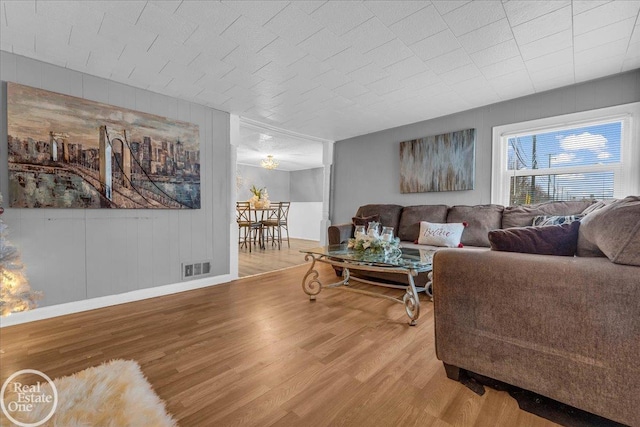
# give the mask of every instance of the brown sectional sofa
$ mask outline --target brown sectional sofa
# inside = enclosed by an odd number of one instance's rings
[[[436,352],[439,359],[443,361],[449,377],[456,378],[461,368],[535,392],[567,404],[630,426],[640,426],[640,221],[640,197],[630,197],[632,210],[628,210],[621,226],[616,226],[616,216],[594,218],[593,212],[583,219],[579,230],[578,255],[574,257],[491,251],[486,236],[489,229],[528,226],[536,215],[572,215],[581,213],[594,202],[558,202],[522,207],[505,207],[493,205],[448,207],[441,205],[403,207],[396,205],[367,205],[359,208],[356,216],[380,215],[382,224],[394,227],[405,245],[410,245],[418,234],[417,223],[424,220],[432,222],[469,222],[462,238],[465,248],[441,248],[434,256],[433,280]],[[353,232],[350,223],[329,228],[329,243],[345,242]],[[591,224],[599,224],[603,231],[594,233]],[[623,244],[626,251],[617,250]]]

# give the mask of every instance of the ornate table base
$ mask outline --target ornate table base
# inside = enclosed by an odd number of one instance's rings
[[[313,301],[323,288],[339,288],[348,291],[391,300],[403,304],[406,312],[409,318],[409,325],[415,326],[420,314],[420,306],[418,292],[427,290],[424,288],[415,286],[414,278],[420,271],[412,268],[392,267],[384,267],[362,263],[354,263],[307,252],[304,259],[311,262],[311,266],[303,278],[302,283],[302,287],[304,291],[309,297]],[[397,285],[369,280],[357,277],[350,276],[350,269],[368,272],[379,272],[392,273],[408,276],[408,286]],[[321,262],[340,267],[343,269],[342,280],[328,285],[323,285],[318,278],[319,274],[315,267],[316,262]],[[365,290],[348,287],[350,280],[353,280],[373,285],[407,290],[401,298],[396,298],[391,296]],[[431,286],[429,281],[427,286]]]

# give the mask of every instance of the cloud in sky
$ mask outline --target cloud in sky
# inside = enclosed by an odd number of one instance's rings
[[[612,154],[608,152],[600,152],[597,156],[598,159],[603,160],[607,159],[613,156],[612,155]]]
[[[597,134],[592,134],[588,132],[584,132],[578,135],[572,134],[563,138],[560,142],[562,148],[567,151],[575,151],[585,149],[595,152],[600,152],[606,149],[607,140],[604,136]]]
[[[560,153],[560,154],[552,156],[551,157],[551,164],[567,163],[571,163],[572,162],[576,159],[576,155],[573,153]]]

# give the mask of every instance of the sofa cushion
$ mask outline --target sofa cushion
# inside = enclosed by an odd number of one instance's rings
[[[379,215],[381,225],[384,226],[393,227],[396,231],[398,228],[399,220],[402,209],[403,206],[391,204],[370,204],[361,206],[356,213],[355,217],[366,217],[374,215]]]
[[[466,246],[490,247],[490,243],[488,237],[488,231],[501,228],[502,216],[504,206],[491,204],[489,205],[463,206],[454,206],[449,209],[446,222],[449,223],[459,223],[466,222],[467,226],[462,234],[461,243]]]
[[[582,214],[578,214],[576,215],[552,216],[543,215],[543,216],[535,216],[531,225],[535,226],[554,225],[558,225],[572,222],[581,220],[584,215]]]
[[[446,223],[448,205],[420,205],[418,206],[407,206],[402,209],[397,235],[401,240],[413,242],[418,239],[420,230],[420,222],[425,221],[433,223]]]
[[[563,201],[547,202],[535,205],[515,206],[509,206],[504,208],[502,219],[502,228],[518,227],[531,226],[534,217],[544,215],[570,215],[579,214],[594,202],[590,200],[585,201]]]
[[[492,230],[488,235],[492,250],[547,255],[572,256],[576,253],[578,234],[580,222],[576,221],[557,225],[552,225],[537,227],[532,226],[526,227],[518,227],[500,230]]]
[[[600,256],[604,254],[614,263],[640,266],[640,196],[630,196],[614,202],[590,213],[583,218],[578,240],[578,256]]]
[[[369,223],[374,222],[380,223],[380,216],[378,215],[370,215],[372,216],[364,217],[353,217],[352,220],[352,224],[355,226],[363,226],[365,227],[365,231],[368,229]]]
[[[428,245],[444,247],[457,247],[461,246],[460,240],[466,224],[460,223],[432,223],[424,221],[420,221],[420,234],[418,240],[418,244],[423,245]]]

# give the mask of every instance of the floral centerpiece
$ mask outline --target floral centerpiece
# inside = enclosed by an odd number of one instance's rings
[[[383,256],[386,258],[400,257],[401,253],[399,246],[400,239],[389,234],[383,233],[383,237],[378,234],[379,224],[373,221],[369,226],[367,233],[357,232],[354,238],[349,239],[347,247],[365,255]]]
[[[260,208],[267,208],[270,206],[270,202],[268,198],[268,193],[266,187],[258,188],[254,185],[250,189],[252,196],[249,201],[253,207]]]

